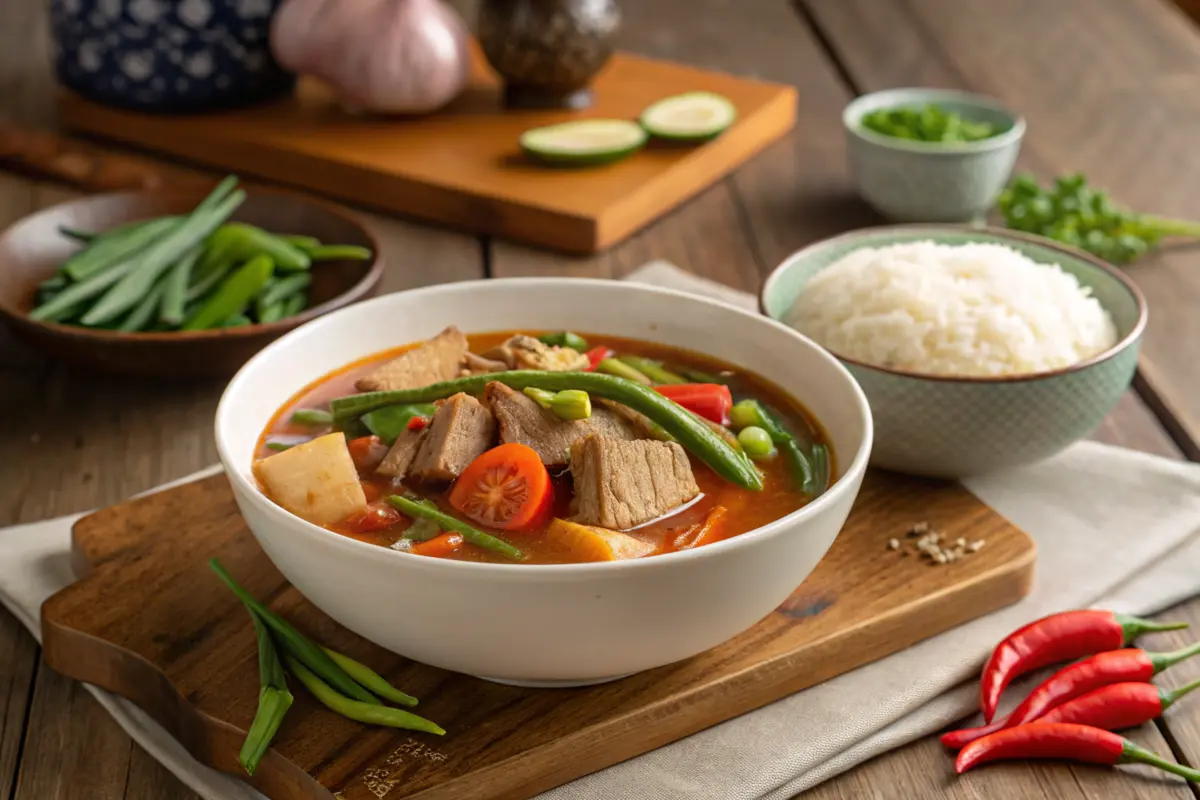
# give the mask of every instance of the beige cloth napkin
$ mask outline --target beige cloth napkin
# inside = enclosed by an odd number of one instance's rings
[[[1085,442],[1051,460],[1029,468],[970,481],[969,489],[1038,540],[1039,560],[1033,593],[1020,603],[923,642],[904,651],[667,746],[542,794],[538,800],[630,799],[647,800],[740,800],[789,798],[873,756],[930,733],[974,712],[976,687],[972,680],[994,641],[1015,627],[1052,611],[1094,605],[1134,613],[1152,613],[1200,592],[1200,467]],[[0,600],[38,637],[38,609],[45,598],[72,580],[68,562],[69,530],[77,515],[0,530]],[[263,796],[235,779],[200,765],[156,723],[131,704],[104,691],[89,687],[122,728],[198,794],[210,800],[257,800]],[[628,278],[712,296],[753,310],[753,298],[658,262],[640,269]]]

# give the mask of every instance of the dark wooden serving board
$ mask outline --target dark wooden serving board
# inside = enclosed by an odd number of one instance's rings
[[[338,109],[326,87],[310,79],[302,80],[293,94],[282,100],[240,110],[194,115],[143,114],[105,107],[68,92],[60,97],[59,118],[68,128],[223,169],[299,187],[346,201],[446,224],[475,233],[492,234],[570,252],[589,253],[608,248],[713,183],[792,128],[796,114],[795,88],[622,53],[616,54],[594,82],[595,105],[581,111],[513,111],[502,108],[499,82],[475,49],[471,84],[461,97],[440,112],[415,118],[352,116]],[[715,140],[699,146],[652,145],[616,164],[586,169],[552,169],[534,165],[522,158],[517,139],[531,127],[585,118],[635,119],[652,101],[699,89],[727,96],[739,110],[735,124]]]
[[[45,660],[59,672],[130,698],[166,727],[202,762],[238,774],[236,755],[255,710],[258,687],[255,637],[246,612],[205,565],[216,555],[245,586],[316,639],[371,665],[400,687],[422,699],[418,710],[450,731],[444,738],[370,727],[346,720],[320,707],[296,684],[296,702],[252,783],[276,800],[401,800],[519,800],[652,749],[860,666],[1021,598],[1030,588],[1036,547],[1027,536],[958,485],[874,473],[869,475],[849,522],[817,569],[778,610],[739,637],[691,659],[604,685],[577,689],[526,689],[500,685],[414,663],[375,646],[338,626],[286,583],[255,542],[237,510],[223,474],[104,509],[80,520],[74,528],[74,557],[81,580],[50,598],[42,608]],[[887,541],[924,519],[950,536],[987,540],[984,549],[956,563],[938,566],[887,548]]]

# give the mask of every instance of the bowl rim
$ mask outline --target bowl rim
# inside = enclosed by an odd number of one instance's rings
[[[1137,310],[1137,319],[1127,334],[1110,347],[1084,360],[1049,371],[1011,375],[981,376],[964,376],[929,374],[876,365],[834,353],[837,359],[856,368],[910,379],[942,383],[991,384],[1028,383],[1081,371],[1111,359],[1140,339],[1148,322],[1148,305],[1142,292],[1123,271],[1087,252],[1038,235],[990,226],[975,226],[963,224],[906,223],[861,228],[814,242],[791,253],[773,269],[764,282],[758,297],[760,313],[769,317],[766,298],[773,292],[783,273],[802,257],[838,244],[857,240],[873,234],[881,234],[892,231],[911,232],[983,234],[1037,245],[1087,263],[1103,272],[1119,283],[1133,299]]]
[[[543,578],[562,578],[645,569],[661,569],[690,560],[712,558],[770,536],[824,513],[856,489],[866,471],[874,440],[874,423],[867,396],[855,378],[838,359],[806,336],[772,318],[693,293],[629,281],[606,279],[558,277],[516,277],[510,278],[480,279],[433,285],[383,295],[337,311],[301,326],[267,345],[244,364],[225,387],[215,413],[214,434],[219,458],[236,494],[277,519],[279,524],[297,527],[311,538],[327,541],[334,548],[350,553],[397,559],[397,564],[444,573],[471,573],[522,580],[533,574]],[[629,290],[672,296],[718,308],[771,328],[812,348],[816,356],[826,361],[845,382],[856,404],[863,429],[861,445],[850,457],[838,460],[846,465],[842,475],[819,497],[793,512],[745,533],[699,548],[622,561],[561,564],[539,564],[472,562],[424,557],[353,539],[305,520],[274,503],[246,476],[247,465],[237,465],[229,454],[230,446],[223,434],[223,420],[233,412],[230,397],[251,373],[306,329],[336,325],[343,316],[352,313],[368,313],[373,306],[385,306],[399,296],[421,297],[438,294],[459,295],[502,283],[530,286],[567,286],[578,289],[619,286]]]
[[[1024,117],[995,98],[988,95],[958,90],[922,87],[897,87],[866,93],[853,99],[843,108],[842,119],[845,132],[872,144],[894,150],[931,155],[958,155],[987,152],[1008,146],[1022,139],[1027,128]],[[1011,125],[1006,131],[991,137],[971,142],[925,142],[892,137],[869,130],[861,124],[865,112],[863,107],[888,95],[909,95],[914,94],[926,98],[925,103],[940,100],[952,100],[1002,114],[1011,120]]]
[[[243,187],[248,196],[273,196],[279,199],[311,206],[356,228],[369,243],[372,255],[361,278],[347,290],[296,315],[265,324],[258,323],[232,328],[222,328],[187,331],[125,332],[39,320],[0,301],[0,318],[16,324],[39,329],[48,334],[100,343],[155,343],[217,341],[224,339],[286,333],[307,322],[356,302],[369,295],[382,281],[385,265],[378,239],[370,228],[345,207],[295,191],[251,184]],[[71,206],[143,197],[168,199],[203,195],[199,188],[166,187],[150,189],[89,194],[47,206],[21,217],[0,230],[0,241],[19,226]]]

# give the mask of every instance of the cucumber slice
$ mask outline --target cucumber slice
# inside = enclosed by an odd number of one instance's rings
[[[550,164],[582,166],[609,163],[625,157],[641,148],[648,138],[646,131],[636,123],[614,119],[593,119],[558,124],[528,130],[520,136],[521,149],[534,158]]]
[[[644,110],[639,120],[642,126],[655,137],[678,141],[704,141],[714,138],[727,129],[736,119],[737,111],[732,102],[725,97],[715,93],[698,91],[676,95],[659,100]]]

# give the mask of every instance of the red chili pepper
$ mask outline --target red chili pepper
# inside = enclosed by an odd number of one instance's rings
[[[996,647],[984,668],[980,686],[981,706],[986,722],[991,723],[1001,694],[1013,678],[1043,666],[1123,647],[1145,632],[1185,629],[1187,623],[1154,623],[1146,620],[1099,610],[1077,610],[1050,615],[1023,627],[1012,633]]]
[[[401,520],[401,514],[394,508],[384,503],[376,504],[372,503],[363,511],[353,515],[346,520],[344,524],[355,532],[362,533],[374,532],[387,529]]]
[[[1049,710],[1105,685],[1134,681],[1149,681],[1152,676],[1171,666],[1200,652],[1200,642],[1190,647],[1167,653],[1150,653],[1134,647],[1100,653],[1063,668],[1040,684],[1008,717],[985,726],[951,731],[941,736],[941,741],[947,748],[958,749],[970,742],[995,731],[1042,719]]]
[[[586,371],[590,372],[595,370],[598,364],[613,354],[612,350],[604,346],[599,346],[586,351],[585,355],[589,361],[590,366]]]
[[[407,430],[414,431],[424,429],[429,423],[429,419],[423,416],[412,416],[409,420],[406,426]]]
[[[970,743],[958,755],[955,762],[955,770],[959,775],[976,766],[993,761],[1030,758],[1071,760],[1098,764],[1145,763],[1181,776],[1190,781],[1200,782],[1200,771],[1167,761],[1159,756],[1116,734],[1089,726],[1063,723],[1047,724],[1041,722],[1002,730]]]
[[[667,384],[654,387],[656,391],[686,409],[704,418],[722,425],[729,424],[729,413],[733,404],[731,392],[728,386],[717,384]]]
[[[1200,681],[1196,681],[1174,690],[1161,689],[1148,682],[1123,682],[1102,687],[1054,708],[1038,719],[1036,724],[1053,723],[1069,723],[1086,725],[1112,731],[1134,727],[1161,716],[1163,712],[1183,696],[1200,687]]]

